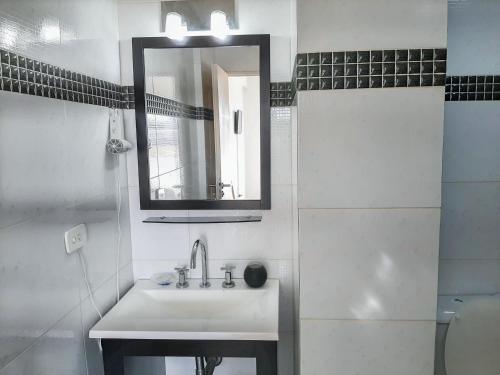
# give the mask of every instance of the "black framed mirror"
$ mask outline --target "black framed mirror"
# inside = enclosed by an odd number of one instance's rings
[[[140,201],[141,209],[149,210],[188,209],[271,209],[270,160],[270,35],[229,35],[222,39],[212,36],[192,36],[177,40],[164,37],[133,38],[132,42]]]

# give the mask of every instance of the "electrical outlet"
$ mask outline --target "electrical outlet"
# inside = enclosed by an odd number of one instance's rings
[[[66,253],[70,254],[86,245],[87,241],[87,228],[85,224],[81,224],[76,226],[65,232],[64,239],[65,237],[65,243]]]

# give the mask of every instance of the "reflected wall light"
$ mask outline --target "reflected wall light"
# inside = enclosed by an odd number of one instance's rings
[[[229,31],[229,26],[227,20],[226,14],[220,10],[216,10],[211,13],[211,33],[215,36],[219,38],[224,39],[228,35]]]
[[[173,39],[180,40],[184,37],[187,32],[187,28],[183,21],[182,17],[179,13],[171,12],[166,15],[165,26],[165,33],[169,38]]]

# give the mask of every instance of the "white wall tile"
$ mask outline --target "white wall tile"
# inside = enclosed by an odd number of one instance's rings
[[[300,92],[298,112],[299,120],[299,208],[440,207],[440,194],[444,96],[444,88],[432,88],[361,90],[320,91]]]
[[[80,270],[77,257],[68,257],[64,249],[63,234],[67,227],[68,214],[61,210],[56,210],[50,215],[45,215],[0,231],[0,262],[2,269],[0,276],[0,300],[3,301],[0,311],[0,367],[8,362],[25,349],[68,312],[79,304],[79,295]]]
[[[469,259],[465,260],[440,259],[439,266],[439,286],[438,291],[440,295],[475,294],[487,294],[500,293],[500,260],[496,259],[480,260]]]
[[[443,202],[440,247],[440,258],[445,259],[500,259],[500,232],[497,227],[500,220],[500,182],[495,183],[443,183]]]
[[[6,367],[0,370],[0,375],[18,375],[23,374],[51,375],[55,374],[76,375],[80,375],[84,374],[85,362],[80,306],[77,306],[63,318],[28,349]]]
[[[479,102],[446,102],[445,107],[443,162],[443,182],[464,181],[500,181],[500,148],[498,144],[500,137],[500,128],[497,123],[500,116],[500,107],[497,102],[477,101]]]
[[[300,313],[302,319],[374,319],[435,320],[436,310],[439,222],[439,209],[349,210],[324,210],[300,210],[300,257],[301,261],[300,296]]]
[[[311,52],[374,49],[441,47],[446,47],[447,21],[447,0],[359,0],[355,1],[335,0],[298,0],[297,18],[298,48],[299,52]]]
[[[0,47],[75,71],[119,83],[118,24],[116,18],[116,0],[89,0],[39,1],[33,0],[27,1],[3,0],[0,15],[2,27],[0,34]],[[45,27],[50,27],[51,31],[49,35],[43,31]]]
[[[448,24],[448,30],[450,30],[448,38],[448,63],[447,70],[448,74],[453,75],[496,74],[500,71],[500,45],[494,41],[500,32],[500,26],[498,22],[498,16],[500,13],[500,5],[497,1],[485,0],[465,0],[461,1],[448,1],[448,8],[449,15]]]
[[[202,224],[190,224],[189,229],[189,244],[200,238],[207,241],[211,259],[292,259],[292,205],[291,201],[292,197],[291,186],[283,185],[273,185],[271,195],[273,209],[262,211],[262,221],[253,223],[234,223],[210,225]],[[201,211],[194,214],[203,216],[208,211]]]
[[[271,108],[271,184],[277,185],[275,184],[290,185],[292,182],[292,134],[291,111],[290,107],[286,108],[280,108]]]
[[[309,375],[336,374],[409,375],[433,375],[435,322],[364,321],[302,320],[301,327],[302,351],[301,356],[301,373]]]

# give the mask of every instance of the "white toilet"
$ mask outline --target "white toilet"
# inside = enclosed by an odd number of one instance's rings
[[[436,344],[436,375],[500,375],[500,294],[494,295],[466,296],[463,297],[449,296],[439,297],[438,306],[438,326]]]

